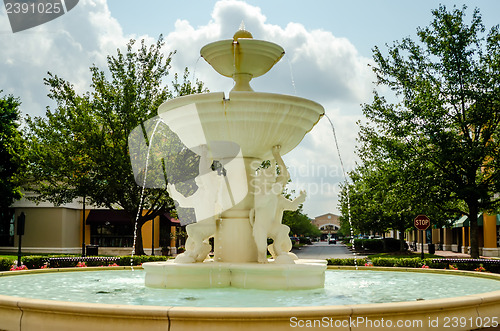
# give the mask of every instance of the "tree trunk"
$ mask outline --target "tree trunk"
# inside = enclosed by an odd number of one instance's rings
[[[137,225],[135,244],[135,249],[134,254],[138,256],[141,255],[145,255],[144,249],[143,248],[142,231],[142,227],[144,223],[143,221],[138,221],[136,227]]]
[[[469,201],[468,204],[469,211],[470,233],[470,244],[471,250],[470,252],[471,258],[475,259],[479,258],[478,232],[478,206],[477,201]]]
[[[405,245],[404,234],[404,230],[403,232],[400,228],[399,232],[400,242],[400,252],[404,252],[405,250]]]
[[[399,230],[398,228],[399,233],[400,245],[400,252],[404,252],[405,250],[404,229],[405,231],[404,224],[404,220],[403,216],[401,216],[399,226]]]

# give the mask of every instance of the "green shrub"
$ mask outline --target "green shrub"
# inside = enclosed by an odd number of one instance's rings
[[[429,258],[427,258],[423,260],[424,263],[431,268],[438,269],[447,269],[448,267],[448,263],[438,262],[433,262],[433,259]]]
[[[431,258],[421,259],[420,257],[410,258],[402,258],[380,257],[374,257],[370,259],[374,266],[387,267],[421,268],[424,264],[430,268],[439,269],[449,269],[449,263],[443,262],[433,262]],[[473,271],[482,266],[487,272],[500,273],[500,265],[496,264],[483,264],[479,262],[469,262],[465,263],[453,263],[452,265],[457,267],[460,270],[468,270]],[[354,260],[352,259],[328,259],[328,265],[354,265],[344,261],[342,260]],[[358,265],[364,265],[364,259],[358,259]]]
[[[471,262],[469,263],[456,263],[456,264],[460,271],[461,270],[473,271],[481,265],[480,263]]]
[[[500,273],[500,265],[496,264],[484,264],[480,262],[468,262],[464,263],[454,263],[453,265],[457,267],[460,270],[475,271],[477,268],[482,267],[488,272]]]
[[[374,266],[389,267],[393,267],[398,263],[398,259],[396,258],[384,258],[380,257],[378,258],[372,258],[371,261],[372,262]]]
[[[486,270],[487,271],[495,273],[500,273],[500,265],[496,264],[497,265],[487,264],[483,265],[483,266]]]
[[[396,267],[417,268],[421,268],[422,267],[424,263],[423,263],[422,259],[417,257],[418,258],[404,258],[396,259],[396,261],[394,265]]]
[[[121,256],[119,260],[116,263],[121,266],[140,265],[143,263],[148,262],[165,261],[169,258],[166,256],[151,256],[143,255],[141,256],[133,256],[133,258],[130,256]],[[133,259],[132,264],[131,263],[131,259],[132,261]]]
[[[365,240],[361,239],[354,239],[354,246],[355,250],[363,250],[363,241]]]
[[[458,263],[442,262],[433,262],[431,258],[423,260],[429,267],[439,269],[454,269],[450,267],[450,265],[460,270],[474,271],[480,267],[484,268],[486,272],[500,273],[500,264],[492,264],[477,262],[463,262]]]
[[[38,269],[45,265],[45,263],[49,261],[49,258],[45,256],[23,256],[21,260],[24,265],[29,269]]]
[[[395,252],[400,251],[400,241],[399,239],[391,238],[387,238],[383,239],[383,241],[385,244],[385,252]],[[404,250],[406,250],[408,249],[408,245],[405,241],[404,246]]]
[[[14,264],[15,259],[9,258],[0,257],[0,271],[9,271]]]
[[[383,252],[384,250],[384,243],[382,240],[378,239],[365,239],[363,242],[363,246],[364,248],[374,252]]]
[[[395,252],[400,251],[400,240],[393,238],[387,238],[383,239],[354,239],[354,243],[356,250],[368,250],[374,252]],[[404,247],[405,251],[408,249],[408,245],[405,242]]]
[[[308,237],[299,237],[299,243],[303,244],[308,245],[312,244],[312,242],[310,238]]]
[[[372,258],[371,260],[374,266],[391,267],[417,268],[421,268],[423,266],[424,262],[419,258],[393,258],[379,257],[377,258]]]
[[[362,258],[357,259],[351,258],[342,259],[338,258],[327,259],[327,264],[330,265],[353,266],[357,264],[358,266],[362,266],[366,263],[366,259]]]

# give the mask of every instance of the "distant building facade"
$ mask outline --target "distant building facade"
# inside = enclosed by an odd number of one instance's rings
[[[317,228],[321,230],[322,234],[321,238],[322,240],[326,239],[329,235],[333,238],[338,238],[338,232],[340,228],[340,216],[332,213],[329,213],[315,217],[312,221],[312,224],[316,226]]]

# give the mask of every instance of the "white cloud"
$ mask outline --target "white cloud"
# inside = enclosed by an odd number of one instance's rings
[[[367,65],[372,60],[360,56],[354,46],[345,38],[337,38],[329,31],[317,30],[309,31],[301,24],[291,22],[284,28],[267,22],[266,18],[259,8],[241,1],[229,0],[217,1],[212,14],[212,19],[205,26],[193,27],[186,21],[176,21],[175,30],[165,36],[168,50],[177,50],[178,54],[173,60],[173,72],[182,72],[184,67],[195,68],[195,76],[205,82],[212,91],[229,91],[232,87],[232,79],[220,77],[204,60],[199,60],[199,51],[205,44],[222,39],[230,39],[243,21],[247,30],[253,34],[254,38],[266,40],[277,43],[285,49],[286,55],[267,75],[253,79],[251,84],[255,90],[291,94],[295,94],[292,79],[298,96],[307,97],[322,103],[343,102],[358,104],[364,102],[371,92],[371,71]]]
[[[74,9],[62,16],[52,21],[34,28],[13,34],[10,30],[7,16],[4,10],[0,12],[1,31],[0,64],[0,88],[6,93],[10,93],[21,98],[23,113],[33,116],[40,116],[44,114],[46,105],[52,105],[52,101],[46,96],[48,91],[43,82],[49,71],[73,83],[79,92],[87,90],[90,83],[90,74],[88,69],[93,63],[103,67],[106,63],[106,55],[115,53],[117,48],[125,46],[127,39],[123,35],[121,27],[117,21],[112,18],[104,0],[82,0]]]

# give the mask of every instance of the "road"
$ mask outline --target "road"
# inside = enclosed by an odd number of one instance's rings
[[[304,246],[299,250],[292,250],[300,259],[317,259],[340,258],[353,258],[354,256],[352,252],[348,250],[346,246],[338,242],[335,244],[330,244],[330,245],[326,242],[314,242],[313,245]]]

